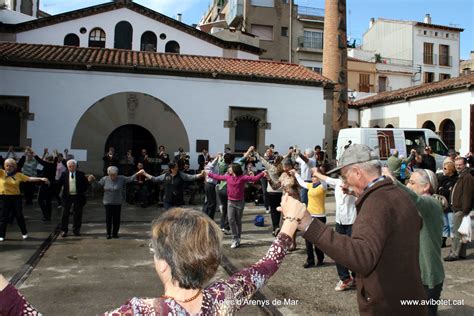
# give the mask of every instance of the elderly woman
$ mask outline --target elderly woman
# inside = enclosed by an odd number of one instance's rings
[[[7,158],[4,163],[4,170],[0,169],[0,198],[1,202],[0,207],[0,242],[4,241],[6,235],[7,221],[11,212],[15,217],[22,234],[22,239],[27,239],[28,237],[25,221],[22,211],[22,197],[20,191],[20,183],[25,182],[43,182],[48,183],[48,178],[29,177],[19,172],[16,172],[17,168],[17,164],[15,160],[11,158]]]
[[[114,238],[118,238],[118,234],[120,226],[121,208],[123,201],[123,193],[125,188],[125,184],[134,181],[137,175],[144,172],[140,171],[129,177],[118,175],[118,168],[114,166],[109,166],[107,169],[107,176],[102,177],[97,183],[104,189],[103,203],[105,208],[106,216],[106,239]]]
[[[253,294],[260,289],[278,269],[287,253],[292,242],[291,237],[294,233],[299,221],[288,211],[280,232],[265,256],[255,264],[234,274],[227,280],[218,280],[209,285],[204,287],[215,275],[221,260],[221,242],[222,234],[218,226],[203,212],[186,209],[176,208],[163,213],[152,225],[152,232],[151,243],[154,256],[154,264],[157,274],[164,286],[164,294],[156,298],[132,298],[124,305],[113,311],[105,313],[105,315],[187,315],[191,314],[208,315],[231,315],[248,303]],[[0,315],[7,311],[15,311],[17,315],[22,313],[24,308],[35,311],[13,286],[0,275]]]

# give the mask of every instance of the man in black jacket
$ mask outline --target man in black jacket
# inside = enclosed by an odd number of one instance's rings
[[[77,161],[70,159],[72,160],[67,161],[67,167],[68,171],[64,172],[59,180],[59,186],[63,188],[63,192],[62,196],[63,200],[63,209],[61,227],[62,232],[61,237],[67,237],[69,220],[69,211],[73,205],[73,232],[75,236],[80,236],[80,230],[82,222],[82,217],[83,207],[86,202],[86,198],[85,194],[89,185],[89,181],[85,174],[77,169]]]
[[[436,173],[436,162],[434,158],[431,154],[431,148],[430,146],[426,146],[424,150],[424,154],[420,156],[416,157],[416,160],[418,168],[424,169],[428,169]]]

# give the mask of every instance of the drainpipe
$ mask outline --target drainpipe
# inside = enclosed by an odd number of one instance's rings
[[[290,6],[289,11],[289,53],[288,62],[291,63],[292,63],[292,24],[293,5],[293,0],[290,0],[289,3]]]

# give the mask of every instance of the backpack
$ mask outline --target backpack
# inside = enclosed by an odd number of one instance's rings
[[[261,215],[257,215],[255,218],[254,222],[255,226],[262,227],[264,226],[264,217]]]

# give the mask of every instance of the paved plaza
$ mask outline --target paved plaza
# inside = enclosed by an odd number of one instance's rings
[[[0,272],[19,286],[20,290],[35,307],[45,315],[97,315],[120,305],[132,296],[149,297],[159,296],[164,292],[154,268],[148,245],[150,222],[164,210],[155,206],[144,208],[124,204],[122,212],[122,223],[119,239],[106,240],[105,235],[105,212],[99,195],[90,199],[84,210],[82,236],[62,238],[55,232],[59,220],[60,212],[54,208],[52,221],[49,225],[42,222],[39,208],[35,205],[24,208],[30,239],[23,241],[16,225],[8,227],[7,240],[0,244]],[[306,254],[303,238],[298,237],[298,249],[287,256],[278,272],[260,292],[256,294],[250,303],[255,304],[240,310],[239,315],[358,315],[355,289],[339,293],[333,290],[338,280],[334,261],[327,257],[325,266],[303,270]],[[224,236],[224,257],[216,278],[227,278],[230,274],[259,260],[272,243],[270,214],[266,214],[263,207],[248,203],[244,212],[242,246],[236,249],[230,249],[231,236]],[[467,260],[445,263],[446,277],[441,299],[463,300],[461,306],[441,305],[439,315],[474,315],[474,249],[470,244]],[[326,203],[328,210],[328,225],[334,225],[334,198],[329,196]],[[265,215],[265,227],[254,226],[253,221],[257,214]],[[448,248],[444,248],[443,256],[448,254]],[[188,206],[200,209],[202,205]]]

